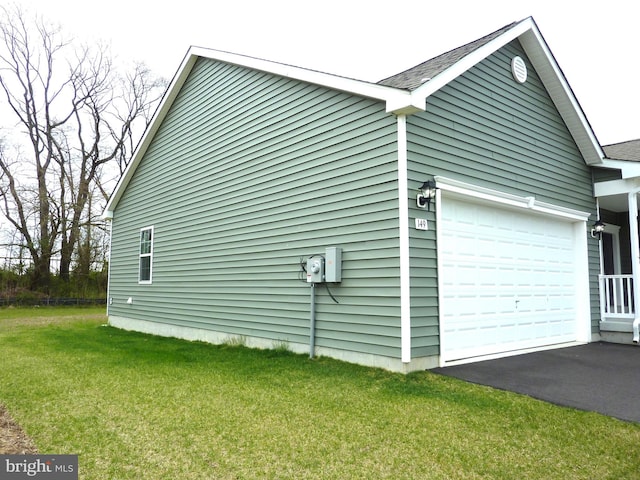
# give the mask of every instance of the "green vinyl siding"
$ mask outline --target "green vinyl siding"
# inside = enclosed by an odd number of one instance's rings
[[[334,303],[323,286],[316,287],[316,346],[399,358],[400,354],[398,213],[397,188],[396,118],[386,113],[383,103],[276,76],[210,60],[199,59],[152,141],[114,212],[109,315],[240,335],[307,344],[309,340],[310,290],[300,270],[300,261],[333,245],[343,248],[343,283],[329,287],[338,304]],[[139,228],[154,225],[153,284],[137,285]]]
[[[535,196],[537,200],[595,214],[591,174],[562,119],[519,43],[515,40],[478,64],[428,98],[426,112],[408,117],[409,165],[409,185],[417,187],[427,178],[438,175],[521,196]],[[438,344],[437,295],[435,244],[435,215],[412,207],[411,216],[427,216],[431,229],[427,232],[412,230],[410,239],[411,259],[413,357],[433,354]],[[591,305],[593,330],[597,332],[598,294],[597,276],[598,262],[598,242],[589,242]],[[529,74],[525,84],[518,84],[511,76],[510,61],[516,54],[526,60]]]

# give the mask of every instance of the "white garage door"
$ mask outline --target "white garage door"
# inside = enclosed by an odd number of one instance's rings
[[[441,284],[441,354],[443,362],[496,354],[575,341],[578,335],[577,294],[577,273],[574,223],[569,220],[532,213],[522,209],[512,210],[491,204],[476,204],[463,199],[442,197],[438,244]]]

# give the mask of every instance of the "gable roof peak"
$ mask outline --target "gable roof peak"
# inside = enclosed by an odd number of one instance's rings
[[[532,16],[519,22],[513,22],[483,37],[439,55],[417,65],[409,69],[379,81],[378,84],[412,91],[419,87],[436,76],[455,64],[464,57],[468,55],[516,26],[523,21],[533,21]]]

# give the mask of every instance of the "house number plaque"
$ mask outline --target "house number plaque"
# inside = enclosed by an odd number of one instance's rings
[[[428,224],[427,219],[417,218],[415,218],[415,228],[418,230],[428,230]]]

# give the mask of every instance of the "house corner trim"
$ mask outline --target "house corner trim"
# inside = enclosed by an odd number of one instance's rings
[[[400,297],[401,359],[403,363],[409,363],[411,359],[411,348],[410,273],[409,228],[408,174],[407,131],[406,115],[397,115],[398,141],[398,178],[399,234],[400,276]]]

